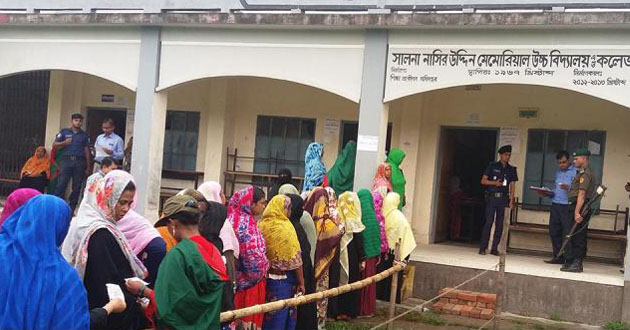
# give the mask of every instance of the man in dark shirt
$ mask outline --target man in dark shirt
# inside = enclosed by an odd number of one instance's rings
[[[581,212],[583,207],[593,195],[596,187],[596,179],[589,165],[590,150],[586,149],[580,149],[573,152],[574,160],[574,164],[577,169],[577,173],[573,179],[568,195],[569,209],[568,219],[568,224],[564,226],[565,237],[568,234],[574,222],[578,224],[574,233],[567,243],[565,250],[565,263],[561,270],[562,271],[579,273],[583,271],[582,261],[586,255],[587,245],[587,231],[590,218],[590,213],[583,219]]]
[[[69,205],[74,210],[77,205],[81,188],[85,179],[91,172],[91,153],[89,149],[90,143],[88,134],[81,129],[83,122],[83,116],[80,114],[72,114],[72,127],[62,129],[57,136],[53,146],[64,150],[61,162],[61,171],[56,189],[56,195],[64,199],[67,186],[70,180],[72,180],[72,191],[69,198]]]
[[[512,209],[515,205],[514,195],[515,187],[515,183],[518,179],[516,168],[509,164],[512,148],[510,144],[502,147],[498,150],[499,156],[499,161],[491,163],[487,168],[482,177],[481,181],[481,185],[487,187],[486,211],[485,215],[486,219],[482,233],[479,254],[485,255],[488,247],[490,234],[493,223],[496,221],[495,229],[491,251],[492,255],[499,255],[498,248],[502,235],[504,222],[505,208],[509,206]]]

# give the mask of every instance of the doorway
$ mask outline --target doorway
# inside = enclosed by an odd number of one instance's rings
[[[490,128],[449,128],[443,127],[441,133],[438,160],[439,181],[438,190],[438,205],[434,238],[434,242],[453,241],[475,243],[479,242],[484,221],[484,211],[485,207],[484,190],[480,183],[481,176],[490,162],[494,161],[497,141],[498,129]]]
[[[89,107],[87,110],[87,132],[90,137],[92,144],[94,143],[96,139],[102,132],[102,123],[104,119],[109,118],[113,119],[115,126],[115,133],[125,141],[127,110],[124,108],[111,108]]]

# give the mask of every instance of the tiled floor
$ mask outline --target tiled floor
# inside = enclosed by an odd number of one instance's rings
[[[579,274],[562,272],[559,270],[561,265],[553,265],[545,264],[542,257],[508,254],[506,257],[506,272],[513,273],[537,276],[572,280],[620,286],[623,286],[624,279],[619,266],[610,265],[588,262],[584,263],[584,272]],[[411,261],[417,261],[470,268],[483,269],[490,268],[498,262],[498,257],[491,255],[478,255],[476,247],[448,244],[432,244],[428,245],[420,245],[411,253]]]

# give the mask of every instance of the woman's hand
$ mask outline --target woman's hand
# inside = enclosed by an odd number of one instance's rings
[[[123,312],[126,308],[126,303],[124,300],[120,299],[113,299],[103,307],[107,312],[108,315],[114,313],[119,313]]]
[[[144,287],[144,284],[142,282],[134,280],[127,280],[125,284],[128,291],[133,294],[137,296],[141,295],[142,292],[139,291]]]
[[[303,283],[299,283],[297,289],[298,293],[301,293],[302,295],[306,294],[306,292],[305,285]]]

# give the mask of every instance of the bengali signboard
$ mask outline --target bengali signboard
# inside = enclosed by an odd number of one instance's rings
[[[391,100],[420,92],[449,87],[473,84],[498,83],[533,84],[570,89],[600,97],[623,104],[630,104],[630,49],[596,49],[496,48],[430,47],[414,48],[390,46],[387,69],[385,101]]]

